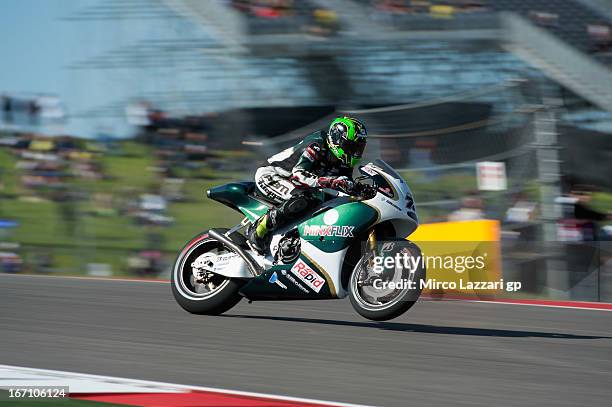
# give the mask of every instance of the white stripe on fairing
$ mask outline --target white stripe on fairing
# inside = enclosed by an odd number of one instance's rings
[[[181,393],[192,391],[203,391],[243,396],[264,398],[341,407],[369,407],[362,405],[327,401],[251,392],[208,387],[181,385],[161,382],[149,381],[98,375],[86,374],[44,369],[39,369],[5,365],[0,365],[0,389],[6,388],[10,386],[52,386],[63,387],[68,386],[70,393]]]

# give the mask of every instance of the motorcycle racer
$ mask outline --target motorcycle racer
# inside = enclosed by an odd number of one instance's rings
[[[353,167],[359,163],[367,142],[367,132],[364,124],[356,118],[344,116],[333,119],[327,131],[321,130],[310,134],[298,144],[280,152],[267,159],[264,165],[257,169],[255,176],[255,182],[259,192],[276,205],[251,225],[247,233],[251,247],[261,253],[265,252],[268,237],[273,230],[299,216],[306,210],[320,203],[313,191],[320,188],[331,188],[350,194],[355,184],[352,179]]]

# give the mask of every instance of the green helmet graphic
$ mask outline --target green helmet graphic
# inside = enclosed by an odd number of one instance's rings
[[[367,133],[364,124],[355,118],[347,117],[338,117],[332,121],[328,131],[327,140],[328,146],[336,158],[345,164],[352,167],[358,164],[361,158],[367,142]]]

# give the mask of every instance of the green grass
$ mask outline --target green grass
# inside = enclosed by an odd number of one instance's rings
[[[24,202],[17,200],[1,200],[2,217],[8,216],[19,221],[20,226],[15,228],[11,239],[21,243],[24,248],[35,246],[41,247],[28,250],[35,252],[26,260],[32,260],[36,253],[47,251],[53,252],[54,268],[63,274],[81,273],[86,263],[98,262],[110,264],[115,273],[124,274],[126,267],[125,256],[145,247],[147,232],[158,233],[163,237],[163,245],[161,249],[171,253],[177,251],[193,236],[211,227],[227,227],[238,223],[241,219],[240,214],[204,196],[204,188],[227,182],[227,180],[204,183],[196,181],[188,181],[198,185],[199,199],[187,202],[171,203],[168,214],[176,219],[170,227],[138,226],[129,218],[116,215],[112,216],[79,216],[72,231],[67,227],[60,214],[60,204],[46,201],[40,202]]]
[[[109,180],[95,181],[95,186],[90,182],[88,186],[98,192],[111,192],[116,191],[117,186],[123,186],[133,188],[137,191],[144,192],[154,186],[158,183],[158,178],[153,169],[155,162],[152,149],[144,145],[132,142],[125,142],[121,144],[122,155],[116,155],[104,154],[101,160],[105,174],[108,176]]]
[[[0,190],[0,194],[9,195],[15,195],[20,192],[20,187],[19,187],[17,174],[15,170],[16,158],[6,149],[0,148],[0,180],[2,184],[2,189]]]
[[[72,241],[68,236],[66,232],[66,225],[62,223],[59,213],[59,206],[55,203],[47,201],[37,202],[28,202],[18,199],[5,199],[0,202],[0,216],[17,220],[20,226],[14,229],[13,236],[14,240],[34,244],[38,243],[45,244],[51,243],[60,244],[68,244]]]
[[[193,170],[179,170],[186,179],[184,187],[185,202],[170,203],[168,214],[176,220],[170,227],[148,226],[137,225],[132,218],[118,214],[120,203],[144,193],[156,191],[162,179],[153,169],[155,161],[151,147],[134,142],[123,142],[118,153],[108,152],[100,157],[107,179],[95,181],[78,179],[71,180],[71,191],[76,192],[85,192],[89,195],[102,193],[113,195],[113,207],[101,212],[90,202],[72,201],[66,204],[44,200],[22,199],[34,195],[20,186],[19,171],[15,169],[16,157],[7,149],[0,149],[0,175],[3,186],[0,197],[0,218],[9,218],[19,222],[19,226],[11,231],[9,240],[19,242],[22,246],[22,254],[29,263],[42,253],[51,252],[53,256],[54,271],[67,274],[84,272],[85,264],[95,262],[110,264],[115,273],[122,274],[126,271],[126,256],[146,247],[148,233],[159,233],[163,238],[163,244],[160,248],[170,254],[179,250],[191,237],[211,227],[228,227],[240,221],[240,214],[206,197],[205,192],[210,187],[229,182],[234,179],[243,179],[244,175],[232,173],[223,174],[223,179],[215,176],[215,172],[206,166]],[[75,222],[67,221],[71,216]],[[97,211],[104,214],[94,215]]]
[[[175,218],[175,222],[172,227],[164,231],[164,236],[166,239],[166,248],[178,250],[192,237],[198,233],[213,227],[228,227],[237,224],[241,218],[240,214],[218,203],[208,200],[202,202],[186,203],[178,203],[173,205],[168,213]]]

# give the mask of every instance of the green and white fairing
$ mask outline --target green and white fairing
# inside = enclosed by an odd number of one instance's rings
[[[230,277],[251,279],[240,291],[247,298],[259,300],[344,298],[348,293],[347,288],[342,282],[342,268],[348,249],[357,242],[361,242],[373,226],[386,222],[392,226],[396,237],[406,238],[419,226],[411,191],[400,175],[381,159],[359,168],[363,178],[370,180],[376,187],[377,193],[372,199],[360,200],[337,192],[328,200],[301,219],[276,231],[272,237],[270,245],[271,254],[266,256],[248,251],[265,272],[255,278],[238,255],[230,255],[229,260],[215,264],[215,273]],[[267,211],[267,205],[249,194],[250,183],[235,183],[211,189],[208,196],[240,211],[252,222]],[[280,241],[284,234],[297,227],[301,249],[298,258],[287,264],[274,260]]]

